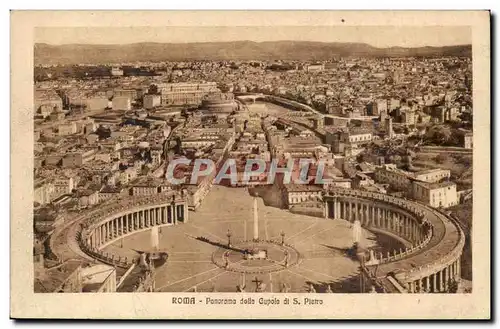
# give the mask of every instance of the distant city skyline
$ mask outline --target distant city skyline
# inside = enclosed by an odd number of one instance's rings
[[[35,43],[45,43],[53,45],[76,44],[127,44],[145,42],[170,43],[228,42],[235,41],[252,41],[256,42],[275,41],[306,41],[352,43],[365,43],[375,47],[383,48],[392,47],[410,47],[466,45],[472,43],[471,30],[468,26],[329,26],[229,26],[195,27],[168,26],[163,27],[44,27],[35,29]]]

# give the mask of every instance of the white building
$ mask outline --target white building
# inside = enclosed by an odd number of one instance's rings
[[[130,110],[131,108],[131,101],[129,97],[125,96],[119,96],[117,97],[113,97],[112,101],[112,105],[113,109],[124,110]]]
[[[306,66],[306,71],[309,72],[316,72],[323,71],[325,69],[325,65],[323,64],[311,64]]]
[[[36,202],[42,205],[49,203],[52,201],[54,194],[54,186],[51,182],[39,181],[40,182],[35,182],[34,191],[34,202]]]
[[[70,122],[68,123],[63,123],[58,126],[58,135],[61,136],[66,136],[74,134],[78,133],[77,132],[77,127],[75,122]]]
[[[287,204],[290,205],[296,204],[308,201],[316,201],[322,199],[323,188],[313,185],[289,184],[285,186],[284,192],[285,192],[284,198]]]
[[[368,143],[372,141],[373,135],[370,133],[361,133],[357,134],[350,134],[347,136],[346,136],[348,140],[345,140],[345,142],[350,142],[348,143],[355,144]]]
[[[413,181],[412,190],[413,198],[429,205],[436,208],[440,207],[447,208],[458,204],[458,200],[459,201],[456,188],[456,184],[452,182],[432,183],[421,182],[417,181]]]
[[[123,70],[118,67],[113,67],[111,70],[111,75],[114,76],[123,76],[124,73]]]
[[[152,109],[157,106],[160,106],[161,104],[161,95],[148,94],[143,96],[143,107],[146,109]]]

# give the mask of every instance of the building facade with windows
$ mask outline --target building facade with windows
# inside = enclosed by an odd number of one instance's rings
[[[436,208],[447,208],[458,204],[458,196],[456,188],[456,184],[452,182],[432,183],[413,181],[412,187],[413,197],[415,199]]]
[[[158,86],[161,91],[161,105],[199,105],[205,96],[211,93],[220,92],[215,82],[205,82],[201,83],[170,83]]]

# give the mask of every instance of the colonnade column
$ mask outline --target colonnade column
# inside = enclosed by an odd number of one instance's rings
[[[372,206],[370,207],[371,213],[372,225],[375,226],[376,226],[376,211],[374,206]]]
[[[102,227],[100,224],[98,227],[98,239],[99,247],[102,243]]]
[[[414,229],[413,231],[414,221],[412,220],[410,220],[408,224],[408,237],[410,241],[411,241],[413,245],[416,245],[414,238]]]
[[[457,271],[458,275],[457,275],[460,280],[461,277],[461,264],[460,259],[461,261],[461,254],[458,258],[457,263]]]
[[[448,278],[447,280],[448,272],[448,267],[445,267],[442,271],[444,286],[444,291],[446,291],[448,287]]]
[[[409,293],[413,293],[414,291],[414,282],[410,282],[409,281],[408,286]]]
[[[437,273],[439,273],[439,290],[440,292],[444,291],[444,284],[443,271],[441,270]]]
[[[176,208],[176,204],[174,203],[172,203],[172,212],[173,224],[177,224],[177,219]]]
[[[184,210],[184,223],[187,223],[189,220],[189,211],[187,202],[183,204]],[[337,205],[340,213],[340,203],[341,202],[337,201]],[[340,217],[336,217],[339,219],[340,219]]]

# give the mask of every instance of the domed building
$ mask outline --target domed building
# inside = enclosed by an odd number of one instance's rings
[[[227,116],[234,111],[238,110],[239,107],[232,93],[212,93],[203,98],[200,111],[203,115],[208,115]]]

